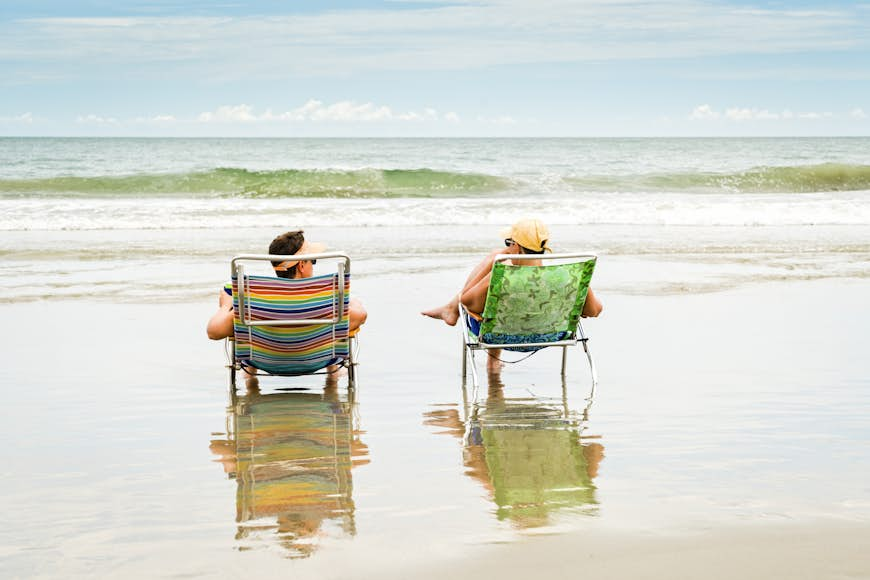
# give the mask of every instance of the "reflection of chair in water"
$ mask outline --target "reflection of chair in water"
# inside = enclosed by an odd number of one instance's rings
[[[457,409],[438,410],[426,414],[429,425],[445,428],[447,433],[463,437],[463,462],[467,470],[466,474],[482,483],[497,506],[496,513],[499,520],[507,520],[520,528],[539,527],[549,524],[551,512],[573,510],[585,514],[597,513],[596,488],[592,480],[597,476],[599,463],[603,457],[603,446],[580,436],[587,420],[588,404],[581,414],[571,412],[567,407],[566,387],[563,380],[561,401],[548,401],[532,396],[520,398],[506,398],[497,376],[491,376],[489,394],[484,404],[466,405],[466,416],[463,422]]]
[[[355,535],[351,467],[367,462],[367,448],[359,440],[353,426],[354,400],[352,390],[348,400],[340,400],[336,388],[326,388],[323,395],[312,393],[279,393],[262,395],[257,391],[234,399],[228,410],[228,439],[212,441],[212,450],[219,454],[229,476],[237,480],[237,504],[238,541],[249,541],[274,533],[278,542],[291,551],[291,557],[306,557],[317,549],[319,538],[329,535]]]

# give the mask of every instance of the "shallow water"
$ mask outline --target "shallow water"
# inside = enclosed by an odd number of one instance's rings
[[[770,283],[704,294],[645,296],[605,293],[606,317],[586,323],[602,381],[590,407],[588,372],[580,355],[570,357],[567,387],[563,393],[556,353],[542,353],[504,370],[500,388],[462,391],[457,332],[416,314],[421,301],[446,293],[453,282],[441,274],[363,277],[354,286],[372,314],[361,341],[360,386],[354,394],[321,378],[262,380],[259,392],[248,392],[241,383],[235,404],[229,395],[221,345],[204,340],[202,327],[212,308],[211,300],[146,305],[54,300],[1,306],[5,321],[19,330],[6,373],[4,440],[3,511],[10,522],[0,537],[5,575],[233,575],[249,569],[284,570],[305,577],[342,577],[352,570],[362,576],[471,553],[482,544],[519,541],[528,534],[623,529],[674,532],[748,521],[870,520],[866,418],[870,400],[861,336],[868,323],[864,280]],[[821,316],[802,316],[833,293],[838,297]]]

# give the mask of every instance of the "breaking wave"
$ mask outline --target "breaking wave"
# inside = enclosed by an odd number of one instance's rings
[[[810,165],[767,167],[760,167],[734,173],[692,172],[611,176],[586,176],[565,178],[573,186],[593,191],[641,191],[648,190],[680,192],[685,191],[727,191],[741,193],[813,193],[817,192],[870,190],[870,165],[859,165],[832,163]]]
[[[119,176],[66,176],[31,179],[0,180],[0,195],[6,197],[52,195],[91,197],[111,196],[116,197],[194,196],[274,198],[287,197],[387,198],[398,197],[431,197],[482,194],[509,189],[509,180],[489,175],[417,169],[306,170],[290,169],[260,171],[238,168],[218,168],[213,170],[183,173],[127,175]]]

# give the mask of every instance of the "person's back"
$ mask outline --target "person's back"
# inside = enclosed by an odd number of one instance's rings
[[[459,304],[465,307],[472,319],[470,324],[473,330],[485,306],[493,265],[497,255],[512,254],[543,254],[551,251],[549,244],[549,229],[538,219],[522,219],[503,232],[505,248],[495,249],[471,271],[461,291],[446,304],[422,312],[423,315],[440,320],[453,327],[460,317]],[[603,306],[590,287],[583,308],[582,317],[596,317],[603,311]],[[541,266],[541,260],[524,259],[511,262],[515,265],[526,266]],[[488,368],[495,371],[498,367],[498,352],[493,350],[488,361]]]
[[[321,243],[305,241],[303,229],[287,232],[276,237],[269,246],[268,254],[290,256],[321,253],[327,248]],[[231,293],[222,288],[219,298],[219,307],[207,324],[207,335],[211,339],[216,341],[233,335],[233,302]],[[273,261],[272,265],[277,277],[289,279],[308,278],[314,276],[314,267],[316,260],[291,260],[281,262]],[[361,302],[352,297],[349,302],[349,331],[354,334],[367,319],[367,313]]]

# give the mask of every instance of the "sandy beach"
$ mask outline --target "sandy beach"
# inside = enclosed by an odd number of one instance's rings
[[[632,533],[568,534],[563,536],[531,539],[518,546],[513,545],[490,547],[471,557],[442,566],[437,565],[398,574],[394,577],[439,578],[447,577],[466,578],[495,577],[509,579],[529,578],[543,573],[555,578],[570,578],[579,575],[593,575],[597,578],[612,579],[634,578],[638,579],[689,578],[728,579],[737,577],[751,579],[778,578],[810,579],[827,578],[866,578],[870,567],[870,561],[865,548],[870,537],[866,525],[820,521],[803,525],[762,524],[709,529],[664,536],[648,533]]]
[[[231,406],[222,344],[206,340],[204,329],[225,264],[212,264],[195,276],[203,297],[183,300],[58,298],[0,304],[3,319],[16,330],[5,375],[4,427],[8,470],[4,475],[3,512],[12,524],[1,533],[4,577],[195,576],[224,577],[255,571],[264,577],[335,578],[407,577],[518,578],[537,573],[563,578],[583,572],[606,578],[859,578],[870,574],[866,551],[870,517],[865,417],[868,408],[867,367],[862,340],[870,315],[864,303],[870,284],[864,277],[763,281],[697,291],[724,269],[713,260],[701,267],[691,259],[603,254],[595,285],[605,303],[605,315],[586,324],[601,376],[600,389],[587,409],[588,373],[580,353],[572,356],[563,393],[556,353],[543,353],[505,369],[498,381],[478,392],[483,443],[466,441],[458,332],[418,313],[450,293],[464,276],[463,267],[440,271],[420,251],[384,261],[364,254],[402,236],[402,231],[355,230],[363,256],[354,265],[354,293],[365,302],[371,317],[361,338],[360,386],[351,401],[346,389],[316,378],[262,380],[259,393],[237,390],[246,407]],[[343,450],[326,453],[335,477],[318,480],[318,491],[301,496],[280,466],[305,440],[320,441],[318,415],[343,428],[326,433]],[[555,475],[529,467],[540,452],[561,466]],[[639,290],[656,282],[651,272],[672,272],[664,291]],[[556,489],[535,500],[510,500],[529,489]],[[340,238],[338,231],[314,230],[319,239]],[[494,453],[502,453],[502,468],[493,467]]]
[[[867,329],[870,325],[870,247],[866,139],[358,140],[13,139],[0,139],[0,315],[4,319],[3,422],[0,578],[289,576],[302,579],[574,577],[582,573],[604,578],[857,578],[870,576],[865,549],[870,529]],[[358,389],[349,392],[344,378],[263,379],[255,390],[240,381],[230,395],[224,343],[207,340],[204,330],[235,254],[264,252],[273,237],[296,226],[306,229],[306,238],[352,255],[352,292],[370,312],[360,338]],[[566,381],[560,380],[560,352],[543,351],[488,378],[480,357],[481,388],[462,388],[459,331],[419,314],[453,296],[483,254],[502,244],[501,229],[529,213],[549,223],[554,250],[598,254],[592,285],[605,307],[602,317],[584,322],[601,381],[593,398],[583,352],[570,354]]]

